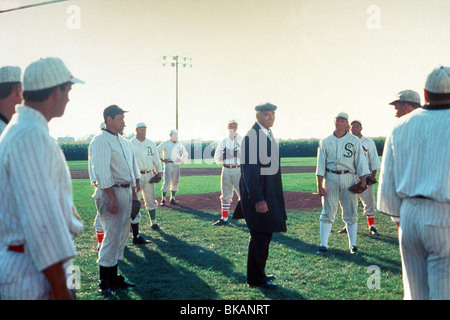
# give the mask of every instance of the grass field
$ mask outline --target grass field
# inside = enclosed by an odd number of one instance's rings
[[[246,287],[246,262],[249,233],[243,220],[232,220],[226,227],[212,227],[211,223],[219,218],[219,211],[189,211],[161,208],[157,210],[157,222],[161,225],[162,231],[153,231],[150,227],[148,216],[142,208],[141,235],[153,242],[144,246],[136,246],[131,243],[131,234],[125,252],[125,259],[119,263],[120,272],[130,281],[138,283],[138,287],[116,293],[110,297],[106,298],[97,293],[98,274],[96,240],[93,223],[96,212],[94,203],[91,197],[93,190],[88,180],[73,180],[74,202],[85,224],[85,231],[75,240],[78,254],[73,263],[81,269],[81,287],[77,292],[78,300],[297,300],[402,300],[401,267],[396,228],[389,218],[380,214],[376,216],[376,224],[382,236],[369,235],[361,205],[359,209],[358,240],[359,255],[351,255],[348,251],[348,239],[346,235],[338,235],[337,231],[344,225],[341,218],[337,217],[329,241],[330,249],[327,255],[321,256],[316,254],[319,243],[319,210],[288,210],[288,232],[274,234],[266,269],[268,273],[274,274],[280,287],[276,292]],[[193,194],[219,191],[220,178],[215,176],[182,177],[179,194]],[[291,191],[315,192],[315,178],[313,173],[283,174],[284,189]],[[289,159],[284,165],[299,164],[314,165],[315,158],[301,160]],[[70,163],[71,167],[83,167],[84,163]]]

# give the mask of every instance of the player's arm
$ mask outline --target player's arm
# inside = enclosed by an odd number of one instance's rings
[[[49,283],[51,288],[51,300],[74,300],[75,298],[72,292],[68,288],[66,282],[66,274],[63,268],[63,264],[61,261],[50,266],[42,271]]]
[[[327,192],[325,187],[323,185],[323,176],[316,175],[317,188],[318,194],[321,196],[326,196]]]
[[[378,189],[377,206],[378,211],[391,217],[395,224],[399,227],[400,209],[402,201],[396,192],[394,174],[394,159],[392,153],[391,135],[386,138],[386,140],[381,165]]]

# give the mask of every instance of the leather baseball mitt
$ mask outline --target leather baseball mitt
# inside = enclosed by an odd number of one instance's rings
[[[139,200],[135,199],[133,199],[132,202],[131,219],[135,219],[140,210],[141,204]]]
[[[361,185],[361,182],[360,182],[358,183],[357,183],[349,187],[349,190],[354,193],[359,194],[363,192],[367,189],[367,183],[365,188],[364,189]]]
[[[371,178],[373,177],[367,177],[366,180],[367,185],[372,185],[378,182],[376,181],[378,180]]]
[[[149,182],[150,183],[159,183],[161,180],[162,179],[161,174],[157,174],[151,178]]]

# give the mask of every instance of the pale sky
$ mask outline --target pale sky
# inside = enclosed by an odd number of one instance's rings
[[[24,72],[27,65],[41,57],[58,56],[64,61],[73,75],[87,82],[73,87],[64,117],[49,121],[50,132],[53,137],[71,136],[78,139],[99,132],[103,109],[114,103],[127,110],[125,134],[133,133],[136,123],[143,121],[148,125],[148,137],[153,140],[165,140],[175,125],[175,68],[162,66],[163,56],[177,55],[192,58],[192,68],[179,68],[179,139],[219,140],[225,137],[227,121],[233,118],[239,122],[239,132],[244,134],[255,121],[255,105],[268,101],[278,106],[273,132],[276,137],[284,139],[322,138],[332,133],[334,116],[342,111],[363,122],[363,134],[370,137],[386,136],[396,121],[394,108],[388,104],[400,90],[409,89],[417,91],[423,100],[423,89],[427,75],[437,66],[450,64],[450,0],[166,0],[74,0],[0,14],[0,65],[19,65]],[[0,10],[40,2],[44,0],[0,0]]]

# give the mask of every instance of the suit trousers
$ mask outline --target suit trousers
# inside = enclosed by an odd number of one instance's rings
[[[248,249],[247,266],[247,283],[251,286],[257,286],[262,285],[265,281],[266,276],[265,271],[266,262],[269,254],[269,247],[272,237],[272,233],[259,232],[250,230],[250,236]]]

